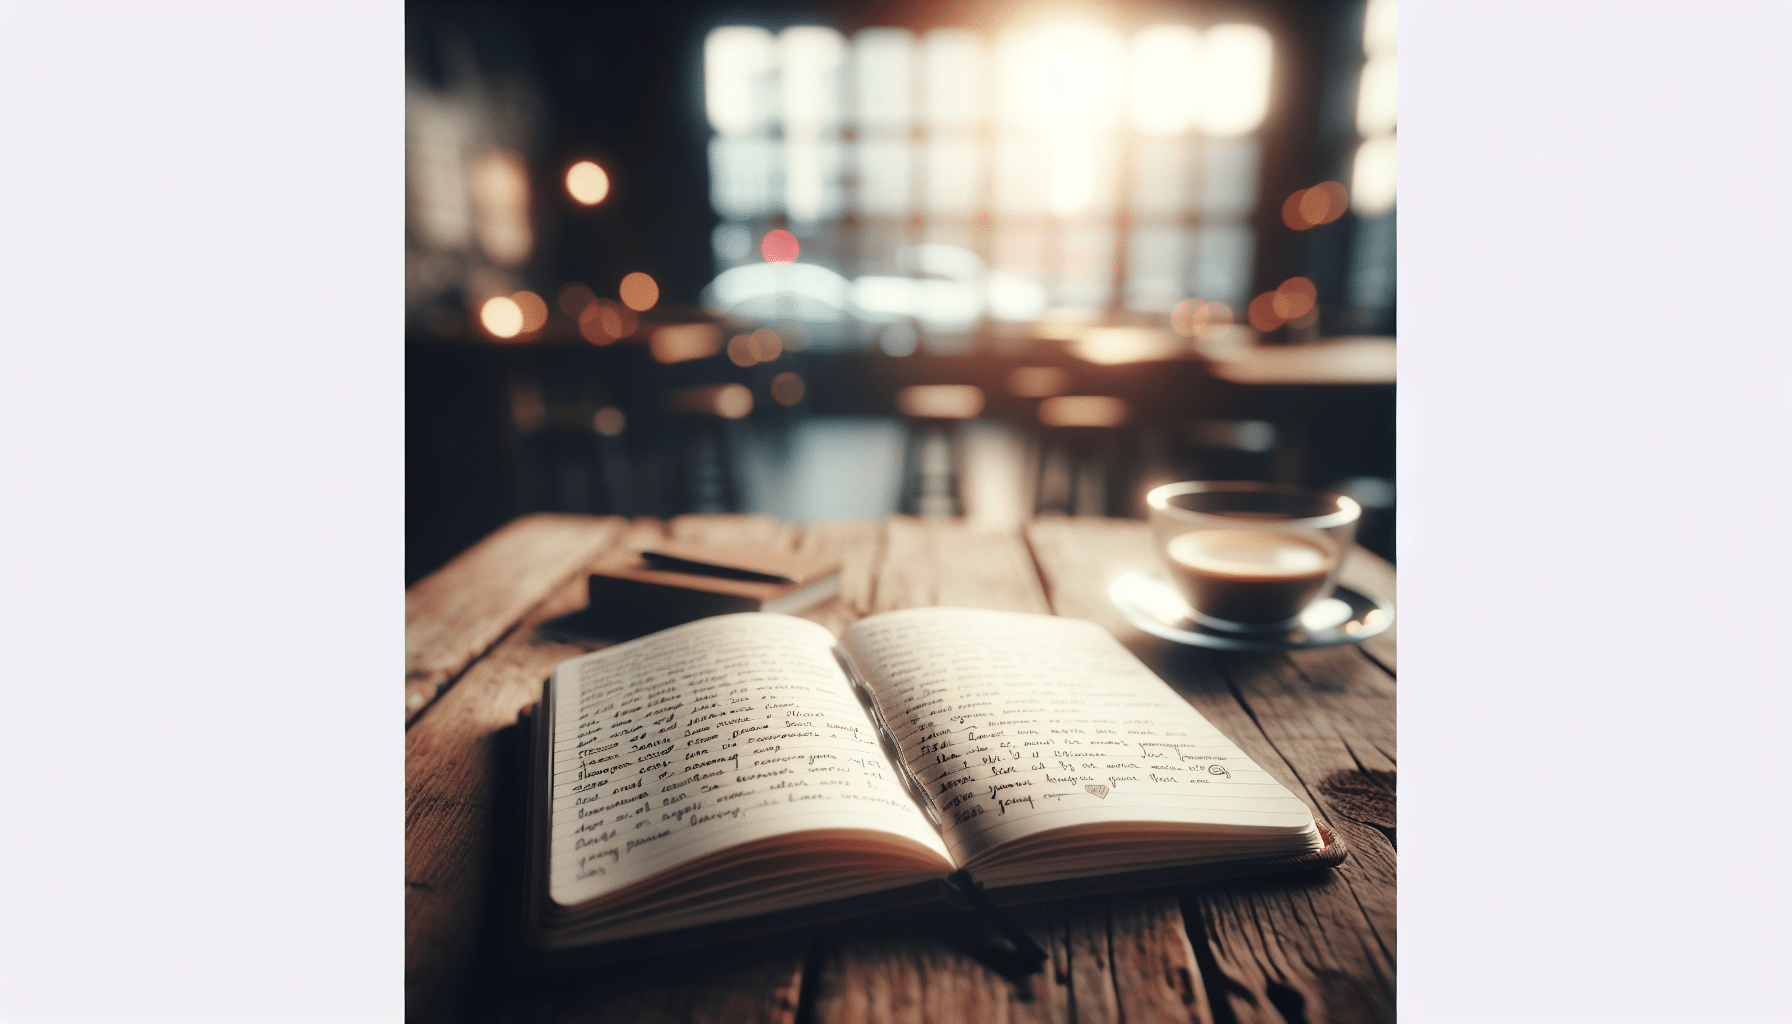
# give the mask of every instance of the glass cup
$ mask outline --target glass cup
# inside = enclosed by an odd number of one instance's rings
[[[1334,590],[1344,557],[1353,544],[1361,507],[1349,497],[1274,483],[1190,481],[1158,486],[1146,496],[1158,555],[1198,621],[1215,629],[1250,633],[1283,632],[1296,627],[1302,611]]]

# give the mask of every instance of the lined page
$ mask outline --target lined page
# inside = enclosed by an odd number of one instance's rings
[[[877,615],[848,627],[841,639],[880,701],[890,728],[946,823],[946,842],[959,864],[1003,842],[1057,827],[1113,821],[1154,821],[1228,826],[1279,833],[1301,833],[1313,823],[1308,807],[1271,778],[1102,628],[1083,620],[988,610],[928,608]]]
[[[567,662],[551,681],[554,737],[549,893],[562,906],[580,903],[689,859],[769,836],[815,828],[874,829],[908,837],[946,857],[940,838],[908,795],[832,653],[834,636],[816,623],[782,616],[750,613],[701,620]]]

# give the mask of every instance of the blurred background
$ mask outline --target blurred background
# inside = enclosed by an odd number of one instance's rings
[[[911,3],[406,4],[407,586],[515,515],[536,511],[668,516],[684,512],[757,511],[797,521],[907,513],[1012,525],[1040,512],[1141,517],[1146,490],[1186,478],[1277,480],[1346,491],[1364,505],[1363,543],[1393,559],[1397,15],[1393,0],[1335,3]]]

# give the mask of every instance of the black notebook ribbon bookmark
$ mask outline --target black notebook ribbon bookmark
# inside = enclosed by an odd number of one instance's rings
[[[949,890],[959,898],[953,902],[957,909],[973,913],[978,920],[1008,944],[1006,949],[994,948],[982,941],[973,942],[973,952],[986,959],[1001,973],[1017,978],[1037,972],[1048,958],[1048,953],[1000,911],[966,869],[959,869],[946,877]],[[837,644],[832,651],[849,683],[867,708],[880,741],[911,796],[937,829],[943,826],[938,809],[925,787],[908,765],[895,734],[883,714],[880,702],[861,676],[848,653]]]

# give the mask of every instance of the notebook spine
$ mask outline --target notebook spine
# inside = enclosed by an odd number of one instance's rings
[[[865,704],[872,718],[872,724],[887,747],[891,760],[913,798],[938,831],[943,827],[941,814],[922,783],[909,767],[900,744],[885,718],[878,700],[860,675],[855,664],[844,649],[835,644],[833,652],[849,682]]]

